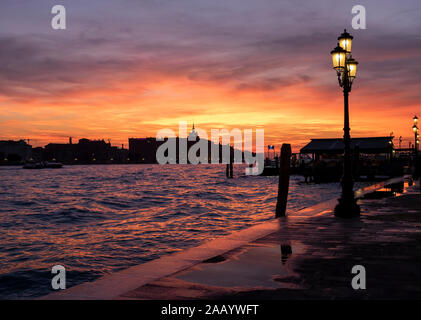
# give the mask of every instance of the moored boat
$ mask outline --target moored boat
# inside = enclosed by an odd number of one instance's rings
[[[26,163],[23,167],[23,169],[38,169],[51,168],[55,169],[64,167],[62,163],[53,161],[51,162],[45,161],[47,162],[30,162]]]
[[[29,162],[25,164],[24,163],[23,169],[43,169],[44,167],[43,163],[41,162]]]
[[[45,168],[62,168],[63,166],[64,165],[58,162],[45,162],[44,165]]]

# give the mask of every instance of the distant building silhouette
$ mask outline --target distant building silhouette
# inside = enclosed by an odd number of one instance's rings
[[[364,154],[371,154],[386,158],[392,156],[394,148],[393,141],[394,136],[388,136],[384,137],[378,137],[356,138],[351,138],[351,150],[358,146],[360,152]],[[342,138],[330,138],[328,139],[313,139],[305,146],[300,151],[301,154],[313,154],[315,159],[328,155],[342,155],[344,146]]]
[[[166,138],[162,141],[157,141],[155,137],[137,138],[129,138],[129,149],[124,149],[124,144],[120,147],[111,146],[110,140],[106,143],[104,139],[98,140],[92,140],[84,138],[80,139],[77,144],[73,142],[72,137],[69,137],[68,143],[49,143],[44,148],[38,147],[33,149],[25,140],[16,141],[0,141],[0,164],[5,165],[16,165],[24,162],[31,161],[39,162],[44,161],[56,161],[65,164],[113,164],[136,163],[143,163],[152,164],[157,163],[156,154],[159,147],[169,139],[174,139],[176,144],[177,152],[177,157],[176,162],[180,163],[179,157],[180,151],[180,143],[187,146],[187,152],[200,139],[194,125],[187,138]],[[217,143],[207,140],[208,150],[208,163],[211,163],[212,150],[217,150],[220,164],[223,158],[223,150],[228,150],[233,151],[233,147],[223,146],[219,143]],[[247,152],[253,155],[254,153]]]
[[[352,154],[352,165],[353,177],[356,179],[366,179],[374,182],[376,176],[388,176],[390,177],[402,175],[404,166],[405,159],[397,156],[393,143],[393,136],[387,136],[385,137],[376,137],[352,138],[350,147]],[[315,182],[326,182],[339,181],[343,172],[343,149],[344,151],[343,139],[338,138],[328,139],[313,139],[305,146],[300,151],[300,163],[302,172]],[[310,159],[304,155],[311,155],[311,163],[303,159]]]
[[[163,142],[159,141],[156,141],[156,139],[151,137],[146,138],[129,138],[129,154],[133,161],[139,163],[156,163],[156,151]]]
[[[58,161],[67,164],[91,164],[124,163],[128,162],[128,150],[124,149],[120,149],[111,146],[110,142],[106,142],[103,140],[91,140],[84,138],[79,140],[77,144],[73,144],[71,137],[68,144],[51,143],[45,146],[42,158],[45,161]]]
[[[158,148],[167,141],[171,139],[175,139],[176,149],[177,147],[176,158],[176,162],[180,164],[179,154],[180,156],[180,144],[187,144],[187,151],[191,150],[190,149],[200,138],[193,124],[192,130],[190,132],[187,138],[182,138],[178,137],[174,138],[166,138],[162,141],[157,141],[156,138],[151,137],[143,138],[129,138],[129,153],[130,157],[134,163],[148,163],[152,164],[157,163],[156,156]],[[212,148],[218,149],[218,154],[220,162],[222,162],[223,149],[221,144],[215,144],[214,142],[207,140],[208,148],[208,163],[211,163]],[[234,149],[231,147],[229,148],[232,150]]]
[[[31,159],[32,155],[32,147],[26,141],[22,140],[17,141],[9,140],[4,141],[0,141],[0,163],[9,163],[7,164],[19,163],[23,161],[27,161]]]

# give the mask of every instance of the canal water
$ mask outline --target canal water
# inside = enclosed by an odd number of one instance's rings
[[[235,166],[235,179],[226,179],[224,165],[94,165],[88,166],[67,166],[60,169],[24,170],[18,167],[0,167],[0,299],[40,297],[51,292],[51,267],[59,264],[65,266],[67,273],[67,287],[95,279],[101,276],[181,250],[273,218],[277,191],[277,177],[259,177],[245,176],[243,167]],[[301,209],[339,196],[339,183],[313,185],[304,184],[302,177],[291,176],[288,211]]]

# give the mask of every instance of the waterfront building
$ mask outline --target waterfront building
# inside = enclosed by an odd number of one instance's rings
[[[10,164],[23,162],[31,159],[32,155],[32,146],[30,145],[24,140],[15,141],[11,140],[0,141],[0,163],[6,164],[10,163]]]

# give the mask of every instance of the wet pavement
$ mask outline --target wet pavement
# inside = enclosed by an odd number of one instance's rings
[[[405,194],[387,193],[381,192],[382,198],[361,200],[362,217],[354,219],[339,219],[330,214],[307,218],[289,217],[279,219],[279,230],[239,248],[214,257],[185,270],[157,280],[121,295],[119,299],[294,299],[346,299],[350,298],[363,299],[421,299],[421,194],[415,189],[411,189]],[[354,290],[350,284],[354,275],[350,271],[354,265],[364,265],[367,276],[367,290]]]

